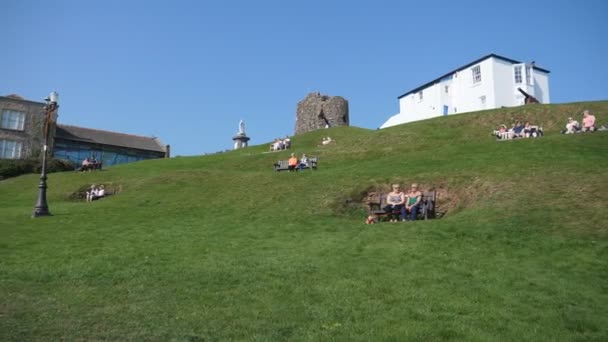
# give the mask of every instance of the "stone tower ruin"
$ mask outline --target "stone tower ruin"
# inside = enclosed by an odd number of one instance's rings
[[[344,126],[349,126],[349,114],[348,101],[342,97],[338,96],[331,96],[323,95],[318,92],[314,92],[307,95],[303,100],[299,102],[297,106],[295,130],[295,135],[327,127]]]

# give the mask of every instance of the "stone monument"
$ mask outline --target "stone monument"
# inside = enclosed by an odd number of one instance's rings
[[[323,95],[318,92],[314,92],[309,94],[301,101],[297,105],[295,131],[295,135],[323,128],[339,126],[349,126],[349,114],[348,101],[342,97],[338,96],[333,96]]]
[[[239,129],[238,133],[231,139],[234,141],[234,149],[246,148],[248,145],[248,141],[251,139],[246,135],[245,130],[245,125],[243,120],[240,120],[239,125]]]

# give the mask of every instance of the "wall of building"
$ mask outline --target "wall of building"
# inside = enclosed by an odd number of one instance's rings
[[[459,71],[455,73],[453,81],[452,107],[449,114],[456,114],[487,109],[491,108],[491,105],[495,102],[494,89],[494,81],[493,58],[489,58],[468,68]],[[477,66],[480,66],[481,76],[481,82],[473,83],[473,74],[472,69]],[[481,100],[485,95],[485,103]]]
[[[2,128],[0,126],[0,139],[5,140],[17,141],[22,143],[21,159],[40,156],[44,142],[44,123],[45,125],[44,103],[35,102],[26,100],[9,97],[0,97],[0,121],[3,110],[12,110],[25,113],[24,128],[22,131]],[[51,127],[49,129],[49,149],[52,150],[55,130],[55,125],[57,114],[56,111],[53,115]]]
[[[540,103],[548,104],[550,103],[549,84],[549,77],[548,73],[535,69],[533,73],[534,85],[534,91],[535,95],[534,96],[538,99]]]
[[[461,70],[450,76],[444,78],[422,90],[422,99],[420,99],[420,92],[409,94],[399,99],[400,107],[400,111],[399,115],[403,116],[401,123],[421,120],[444,115],[444,106],[447,106],[447,114],[449,115],[492,108],[495,108],[496,99],[494,89],[494,77],[493,58],[483,61],[469,68]],[[478,65],[480,66],[481,74],[481,82],[473,83],[473,73],[471,69]],[[482,96],[485,96],[485,103],[481,100]],[[444,92],[447,85],[448,93]],[[386,127],[389,122],[382,126]]]
[[[518,95],[522,95],[517,90],[517,86],[515,85],[514,76],[513,64],[500,59],[494,59],[492,66],[494,78],[494,85],[493,89],[494,99],[493,103],[487,108],[499,108],[504,106],[506,107],[519,105],[517,101]],[[525,79],[525,76],[521,76]]]

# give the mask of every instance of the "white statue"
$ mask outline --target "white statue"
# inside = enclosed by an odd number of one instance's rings
[[[245,125],[243,120],[240,120],[239,125],[239,130],[238,134],[246,135],[245,134]]]

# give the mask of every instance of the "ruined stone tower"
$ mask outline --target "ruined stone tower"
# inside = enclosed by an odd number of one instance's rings
[[[318,92],[314,92],[307,95],[303,100],[298,103],[297,108],[295,130],[295,135],[327,127],[344,126],[349,126],[349,114],[348,101],[339,96],[331,96],[323,95]]]

